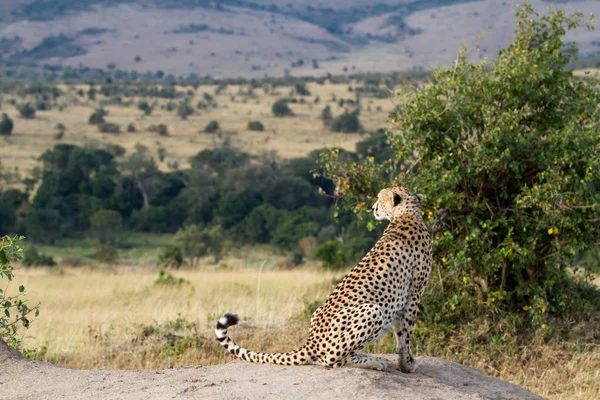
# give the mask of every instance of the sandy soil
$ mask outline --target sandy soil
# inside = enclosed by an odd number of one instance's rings
[[[457,400],[500,399],[542,399],[526,390],[498,379],[488,377],[470,368],[440,359],[429,357],[420,358],[420,370],[413,374],[401,374],[392,363],[389,372],[370,371],[351,368],[331,369],[316,366],[290,367],[251,364],[240,361],[218,366],[181,368],[159,371],[145,371],[101,370],[87,371],[62,368],[47,363],[27,361],[16,352],[8,350],[0,340],[0,398],[4,400],[39,399],[174,399],[377,399],[388,398],[412,400],[431,399]]]

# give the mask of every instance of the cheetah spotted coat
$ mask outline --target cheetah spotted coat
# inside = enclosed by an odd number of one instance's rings
[[[396,352],[399,356],[399,369],[404,372],[415,372],[417,365],[411,351],[411,341],[414,324],[419,308],[420,300],[431,272],[431,236],[423,221],[420,207],[421,197],[401,187],[383,189],[379,194],[373,210],[376,219],[389,219],[390,223],[376,244],[348,274],[329,296],[328,300],[312,314],[307,343],[297,350],[286,353],[263,353],[250,351],[235,344],[228,335],[227,328],[238,323],[238,317],[231,313],[219,319],[216,329],[217,340],[231,353],[237,357],[250,362],[286,365],[317,364],[333,367],[340,367],[344,365],[381,370],[388,368],[385,359],[359,353],[367,344],[378,340],[392,329],[396,339]]]

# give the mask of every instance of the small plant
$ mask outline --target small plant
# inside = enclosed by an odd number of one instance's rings
[[[139,110],[143,111],[145,115],[149,116],[152,112],[153,108],[146,100],[141,100],[143,101],[138,102],[137,106]]]
[[[155,132],[159,134],[161,136],[167,136],[169,135],[168,128],[165,124],[160,124],[158,125],[152,125],[148,128],[149,132]]]
[[[160,162],[162,162],[165,160],[167,153],[167,151],[165,147],[161,146],[157,148],[157,156]]]
[[[335,270],[342,269],[347,264],[347,260],[344,251],[344,245],[340,242],[336,240],[332,240],[324,243],[318,246],[316,250],[315,257],[320,260],[321,260],[324,268],[329,269]]]
[[[19,105],[17,108],[21,117],[27,119],[33,119],[35,116],[36,111],[34,107],[29,104],[31,103],[26,103]]]
[[[218,122],[214,120],[212,120],[205,126],[204,131],[206,133],[214,133],[220,130],[220,126]]]
[[[47,256],[39,253],[35,247],[30,246],[25,250],[23,260],[23,265],[27,267],[42,266],[52,267],[56,266],[56,262],[54,260],[51,256]]]
[[[117,260],[118,256],[117,249],[111,246],[107,245],[101,245],[97,247],[95,257],[97,262],[105,264],[109,264],[113,263]]]
[[[183,278],[175,278],[172,274],[168,273],[162,268],[159,271],[159,276],[154,283],[155,285],[178,286],[185,284],[189,284],[190,282]]]
[[[2,114],[2,118],[0,121],[0,135],[11,135],[13,130],[14,126],[13,120],[5,113]]]
[[[18,327],[22,326],[27,329],[31,323],[30,319],[32,314],[36,317],[39,315],[39,303],[32,307],[26,304],[24,300],[26,291],[23,285],[18,286],[18,294],[13,295],[9,295],[7,291],[11,282],[14,278],[14,269],[12,262],[18,261],[22,260],[22,249],[18,243],[25,238],[21,236],[5,236],[0,239],[0,282],[2,282],[0,290],[0,337],[8,344],[9,348],[17,349],[21,349],[21,340],[17,337],[18,331]]]
[[[261,121],[249,121],[247,127],[248,130],[253,131],[264,131],[265,128]]]
[[[186,99],[179,104],[177,111],[178,116],[183,120],[186,120],[188,116],[192,115],[194,111],[192,106],[190,105],[188,100]]]
[[[328,105],[324,107],[321,113],[321,118],[326,125],[327,125],[332,121],[333,117],[331,109],[332,108]]]
[[[128,124],[127,128],[127,132],[129,133],[133,133],[137,132],[137,130],[134,124],[133,123],[129,123],[131,124]]]
[[[278,117],[293,116],[294,114],[293,112],[288,105],[289,101],[288,99],[279,99],[273,104],[272,109],[273,114]]]
[[[335,132],[352,133],[360,132],[361,128],[360,122],[358,118],[358,110],[349,113],[347,111],[337,117],[330,123],[330,129]]]
[[[120,132],[120,127],[118,124],[110,122],[104,122],[98,125],[99,132],[106,133],[119,134]]]
[[[183,252],[181,248],[177,246],[171,245],[166,245],[161,251],[159,255],[159,261],[161,266],[165,267],[169,267],[178,269],[182,266],[184,261],[183,256]]]
[[[105,121],[104,117],[108,115],[108,112],[106,111],[102,108],[97,108],[90,116],[87,122],[91,125],[99,125],[105,122]]]

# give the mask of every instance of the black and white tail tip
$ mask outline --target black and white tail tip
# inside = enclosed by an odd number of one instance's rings
[[[220,318],[217,323],[216,328],[216,334],[217,340],[222,341],[227,337],[227,329],[231,326],[238,324],[240,318],[236,314],[232,313],[228,313]]]

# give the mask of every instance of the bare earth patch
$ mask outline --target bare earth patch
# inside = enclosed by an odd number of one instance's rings
[[[315,366],[293,367],[253,364],[238,361],[223,365],[206,367],[199,366],[158,371],[76,370],[58,367],[48,363],[27,361],[16,352],[8,350],[4,343],[0,341],[0,363],[2,370],[0,377],[0,391],[3,399],[53,399],[58,398],[81,399],[159,399],[182,398],[223,399],[256,399],[275,398],[298,399],[368,399],[389,397],[414,400],[425,399],[542,399],[526,390],[498,379],[488,377],[468,367],[433,357],[421,357],[419,371],[413,374],[403,374],[393,368],[388,372],[369,371],[351,368],[329,369]],[[388,354],[389,359],[394,361],[395,357]]]

